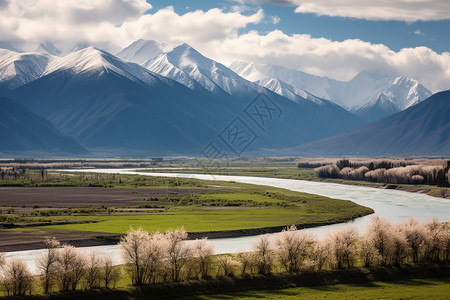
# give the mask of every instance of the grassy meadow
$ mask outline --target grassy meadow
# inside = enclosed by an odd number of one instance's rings
[[[371,209],[346,201],[270,187],[219,181],[210,181],[129,175],[91,174],[63,174],[47,172],[42,180],[37,173],[33,179],[21,178],[15,181],[0,181],[4,188],[32,188],[33,197],[40,200],[26,199],[12,199],[10,204],[5,199],[0,205],[1,216],[3,223],[9,223],[13,229],[3,229],[11,231],[28,231],[53,230],[84,231],[124,234],[131,228],[141,227],[148,231],[164,231],[170,228],[183,227],[189,232],[221,231],[251,229],[292,225],[325,224],[340,222],[372,213]],[[94,192],[80,203],[64,200],[65,194],[60,194],[70,188],[74,188],[71,193],[90,191]],[[130,202],[108,201],[108,197],[97,200],[92,198],[108,195],[119,189],[124,193],[120,197],[131,197]],[[57,198],[50,203],[52,191],[58,191]],[[38,197],[39,192],[44,188],[45,195]],[[11,196],[18,196],[17,189]]]

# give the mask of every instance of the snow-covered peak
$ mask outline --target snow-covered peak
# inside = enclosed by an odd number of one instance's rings
[[[405,76],[400,76],[395,78],[390,86],[384,91],[393,101],[396,106],[399,110],[403,110],[415,105],[424,100],[433,94],[416,80]]]
[[[62,53],[60,49],[59,49],[52,43],[48,41],[47,41],[39,44],[35,51],[36,52],[47,54],[54,56],[58,56]]]
[[[258,69],[255,64],[251,63],[243,62],[234,62],[228,67],[232,70],[244,78],[248,80],[253,82],[265,80],[265,79],[269,77],[263,73],[259,70]]]
[[[248,89],[250,83],[223,65],[204,56],[188,44],[184,43],[176,46],[166,48],[164,53],[156,57],[151,57],[141,65],[151,71],[173,79],[192,89],[199,83],[204,88],[212,92],[217,92],[224,91],[229,94],[233,94]]]
[[[0,49],[0,83],[7,87],[9,90],[20,86],[39,78],[44,72],[47,65],[52,58],[50,55],[38,53],[19,53],[4,49]]]
[[[150,59],[158,56],[162,54],[172,46],[165,43],[159,43],[153,40],[147,40],[139,39],[119,52],[117,56],[125,61],[132,62],[136,63],[141,65]]]
[[[380,93],[384,93],[392,102],[398,110],[403,110],[422,101],[430,96],[432,93],[415,80],[404,76],[399,77],[378,73],[363,71],[359,73],[349,81],[345,82],[339,81],[325,77],[321,77],[305,73],[301,71],[288,69],[280,66],[247,63],[243,62],[236,62],[230,65],[230,68],[246,79],[252,81],[267,81],[266,77],[280,80],[299,90],[305,91],[322,99],[328,99],[352,111],[356,111],[370,102],[377,101],[380,96]]]
[[[91,46],[70,54],[69,54],[64,57],[53,59],[48,65],[44,75],[50,74],[57,71],[63,71],[68,70],[76,74],[81,74],[92,71],[105,72],[113,72],[134,81],[141,81],[150,85],[157,81],[157,77],[146,69],[134,64],[127,63],[107,52]]]
[[[317,97],[303,90],[295,88],[295,87],[275,78],[265,78],[254,82],[274,92],[295,102],[301,102],[305,101],[305,99],[315,103],[319,105],[323,105],[325,104],[324,100]]]

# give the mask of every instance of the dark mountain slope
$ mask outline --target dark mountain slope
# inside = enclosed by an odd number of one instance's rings
[[[11,100],[4,98],[0,98],[0,153],[13,155],[38,153],[59,154],[86,154],[87,150],[79,144],[72,138],[66,136],[53,127],[50,123],[42,118],[37,116],[21,105]]]
[[[341,134],[328,138],[304,144],[289,150],[288,152],[306,155],[400,155],[450,155],[450,91],[446,91],[435,94],[424,101],[404,111],[346,133]]]

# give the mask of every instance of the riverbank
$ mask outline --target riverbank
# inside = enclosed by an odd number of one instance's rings
[[[196,169],[195,172],[199,174],[238,176],[250,176],[276,178],[293,179],[310,181],[315,182],[325,182],[368,187],[383,189],[392,189],[414,193],[418,193],[440,198],[450,199],[450,189],[443,187],[424,185],[400,184],[379,183],[373,182],[326,178],[320,178],[315,174],[313,169],[299,168],[284,168],[268,167],[266,168],[256,167],[254,168],[250,168],[238,169],[234,168],[226,169],[210,169],[206,170],[200,169]],[[145,172],[145,171],[158,173],[192,173],[193,169],[148,169],[138,171]]]

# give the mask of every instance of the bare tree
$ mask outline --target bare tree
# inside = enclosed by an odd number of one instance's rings
[[[315,241],[315,237],[313,234],[303,231],[297,231],[297,228],[293,225],[283,230],[278,236],[275,242],[277,247],[276,251],[279,261],[286,271],[290,273],[299,272],[304,261],[310,253]]]
[[[231,256],[227,255],[222,255],[217,258],[218,265],[219,267],[219,271],[221,271],[223,275],[228,276],[234,276],[234,273],[237,268],[241,267],[241,263],[238,261],[234,260]]]
[[[259,274],[268,274],[272,271],[273,263],[274,259],[271,250],[271,246],[268,235],[262,235],[253,245],[253,249],[256,253],[255,254],[255,265],[257,270]]]
[[[164,266],[164,260],[163,262],[164,254],[164,248],[166,244],[166,235],[157,232],[150,235],[145,248],[145,255],[143,263],[143,267],[145,268],[145,272],[144,281],[147,283],[154,283],[158,274]]]
[[[165,253],[167,257],[170,268],[170,275],[172,280],[176,282],[180,281],[181,277],[180,278],[181,272],[183,267],[186,262],[186,258],[190,255],[190,249],[184,242],[187,238],[187,234],[184,228],[174,230],[168,230],[165,235],[166,241]]]
[[[360,246],[359,251],[360,257],[365,267],[369,267],[378,264],[382,259],[374,245],[374,243],[370,236],[364,235],[360,240]]]
[[[409,254],[410,248],[406,239],[406,237],[402,231],[401,232],[400,227],[401,225],[397,225],[392,228],[391,235],[391,244],[392,242],[391,251],[391,263],[397,265],[401,263],[406,259]]]
[[[37,260],[37,266],[39,270],[42,277],[42,284],[44,293],[48,294],[54,282],[57,268],[58,254],[58,250],[57,250],[60,246],[60,242],[53,237],[45,240],[44,244],[47,251],[41,255]]]
[[[414,218],[410,218],[400,224],[399,223],[400,229],[404,233],[405,237],[410,249],[413,262],[417,262],[423,259],[424,255],[425,247],[427,236],[426,230],[424,226]]]
[[[87,265],[86,267],[84,279],[85,283],[85,287],[88,289],[98,288],[100,285],[101,277],[102,279],[100,267],[101,267],[101,259],[95,251],[94,249],[90,254],[87,260]]]
[[[0,253],[0,269],[2,267],[5,262],[5,255],[2,253]]]
[[[86,262],[85,258],[78,253],[75,247],[68,245],[64,245],[59,251],[58,256],[57,267],[58,277],[60,285],[60,289],[63,291],[67,291],[70,289],[75,290],[83,276],[86,266]]]
[[[110,288],[110,285],[116,286],[115,285],[118,280],[119,280],[120,276],[120,269],[113,266],[113,262],[112,257],[109,255],[102,258],[101,263],[101,271],[100,273],[103,284],[104,284],[105,288]]]
[[[391,231],[392,227],[389,221],[385,219],[383,219],[376,215],[376,216],[372,217],[372,220],[368,227],[368,231],[367,235],[372,241],[374,246],[377,250],[382,259],[382,264],[388,264],[390,261],[392,242]]]
[[[450,220],[448,220],[443,226],[444,232],[442,237],[443,241],[443,246],[442,261],[448,263],[450,260]]]
[[[200,240],[197,240],[193,243],[192,248],[194,258],[197,263],[198,272],[197,270],[198,275],[202,277],[202,278],[206,278],[210,275],[208,275],[211,261],[211,257],[214,253],[214,247],[211,245],[207,243],[207,238],[204,238]]]
[[[238,254],[238,258],[241,264],[242,268],[242,274],[244,274],[248,271],[253,274],[253,270],[255,266],[255,253],[251,252],[242,252]]]
[[[133,285],[141,285],[145,283],[146,271],[145,263],[146,257],[148,253],[147,249],[149,242],[150,237],[148,233],[141,228],[134,230],[131,228],[127,234],[121,238],[120,244],[124,261],[128,264],[127,267]]]
[[[356,254],[356,248],[358,236],[358,232],[357,228],[353,226],[349,226],[331,234],[329,237],[330,245],[337,268],[346,268],[351,267],[354,265]]]
[[[446,246],[445,229],[444,225],[440,223],[436,217],[435,217],[425,223],[424,226],[427,233],[426,236],[427,236],[425,246],[425,260],[436,262],[440,260],[443,255],[445,251]]]
[[[322,270],[325,265],[330,259],[330,250],[328,244],[322,241],[316,241],[314,245],[311,256],[314,264],[318,271]]]
[[[32,289],[33,278],[31,273],[28,269],[26,265],[22,260],[16,259],[12,259],[4,266],[3,275],[3,284],[8,295],[17,296],[24,296],[28,291],[31,295]]]

